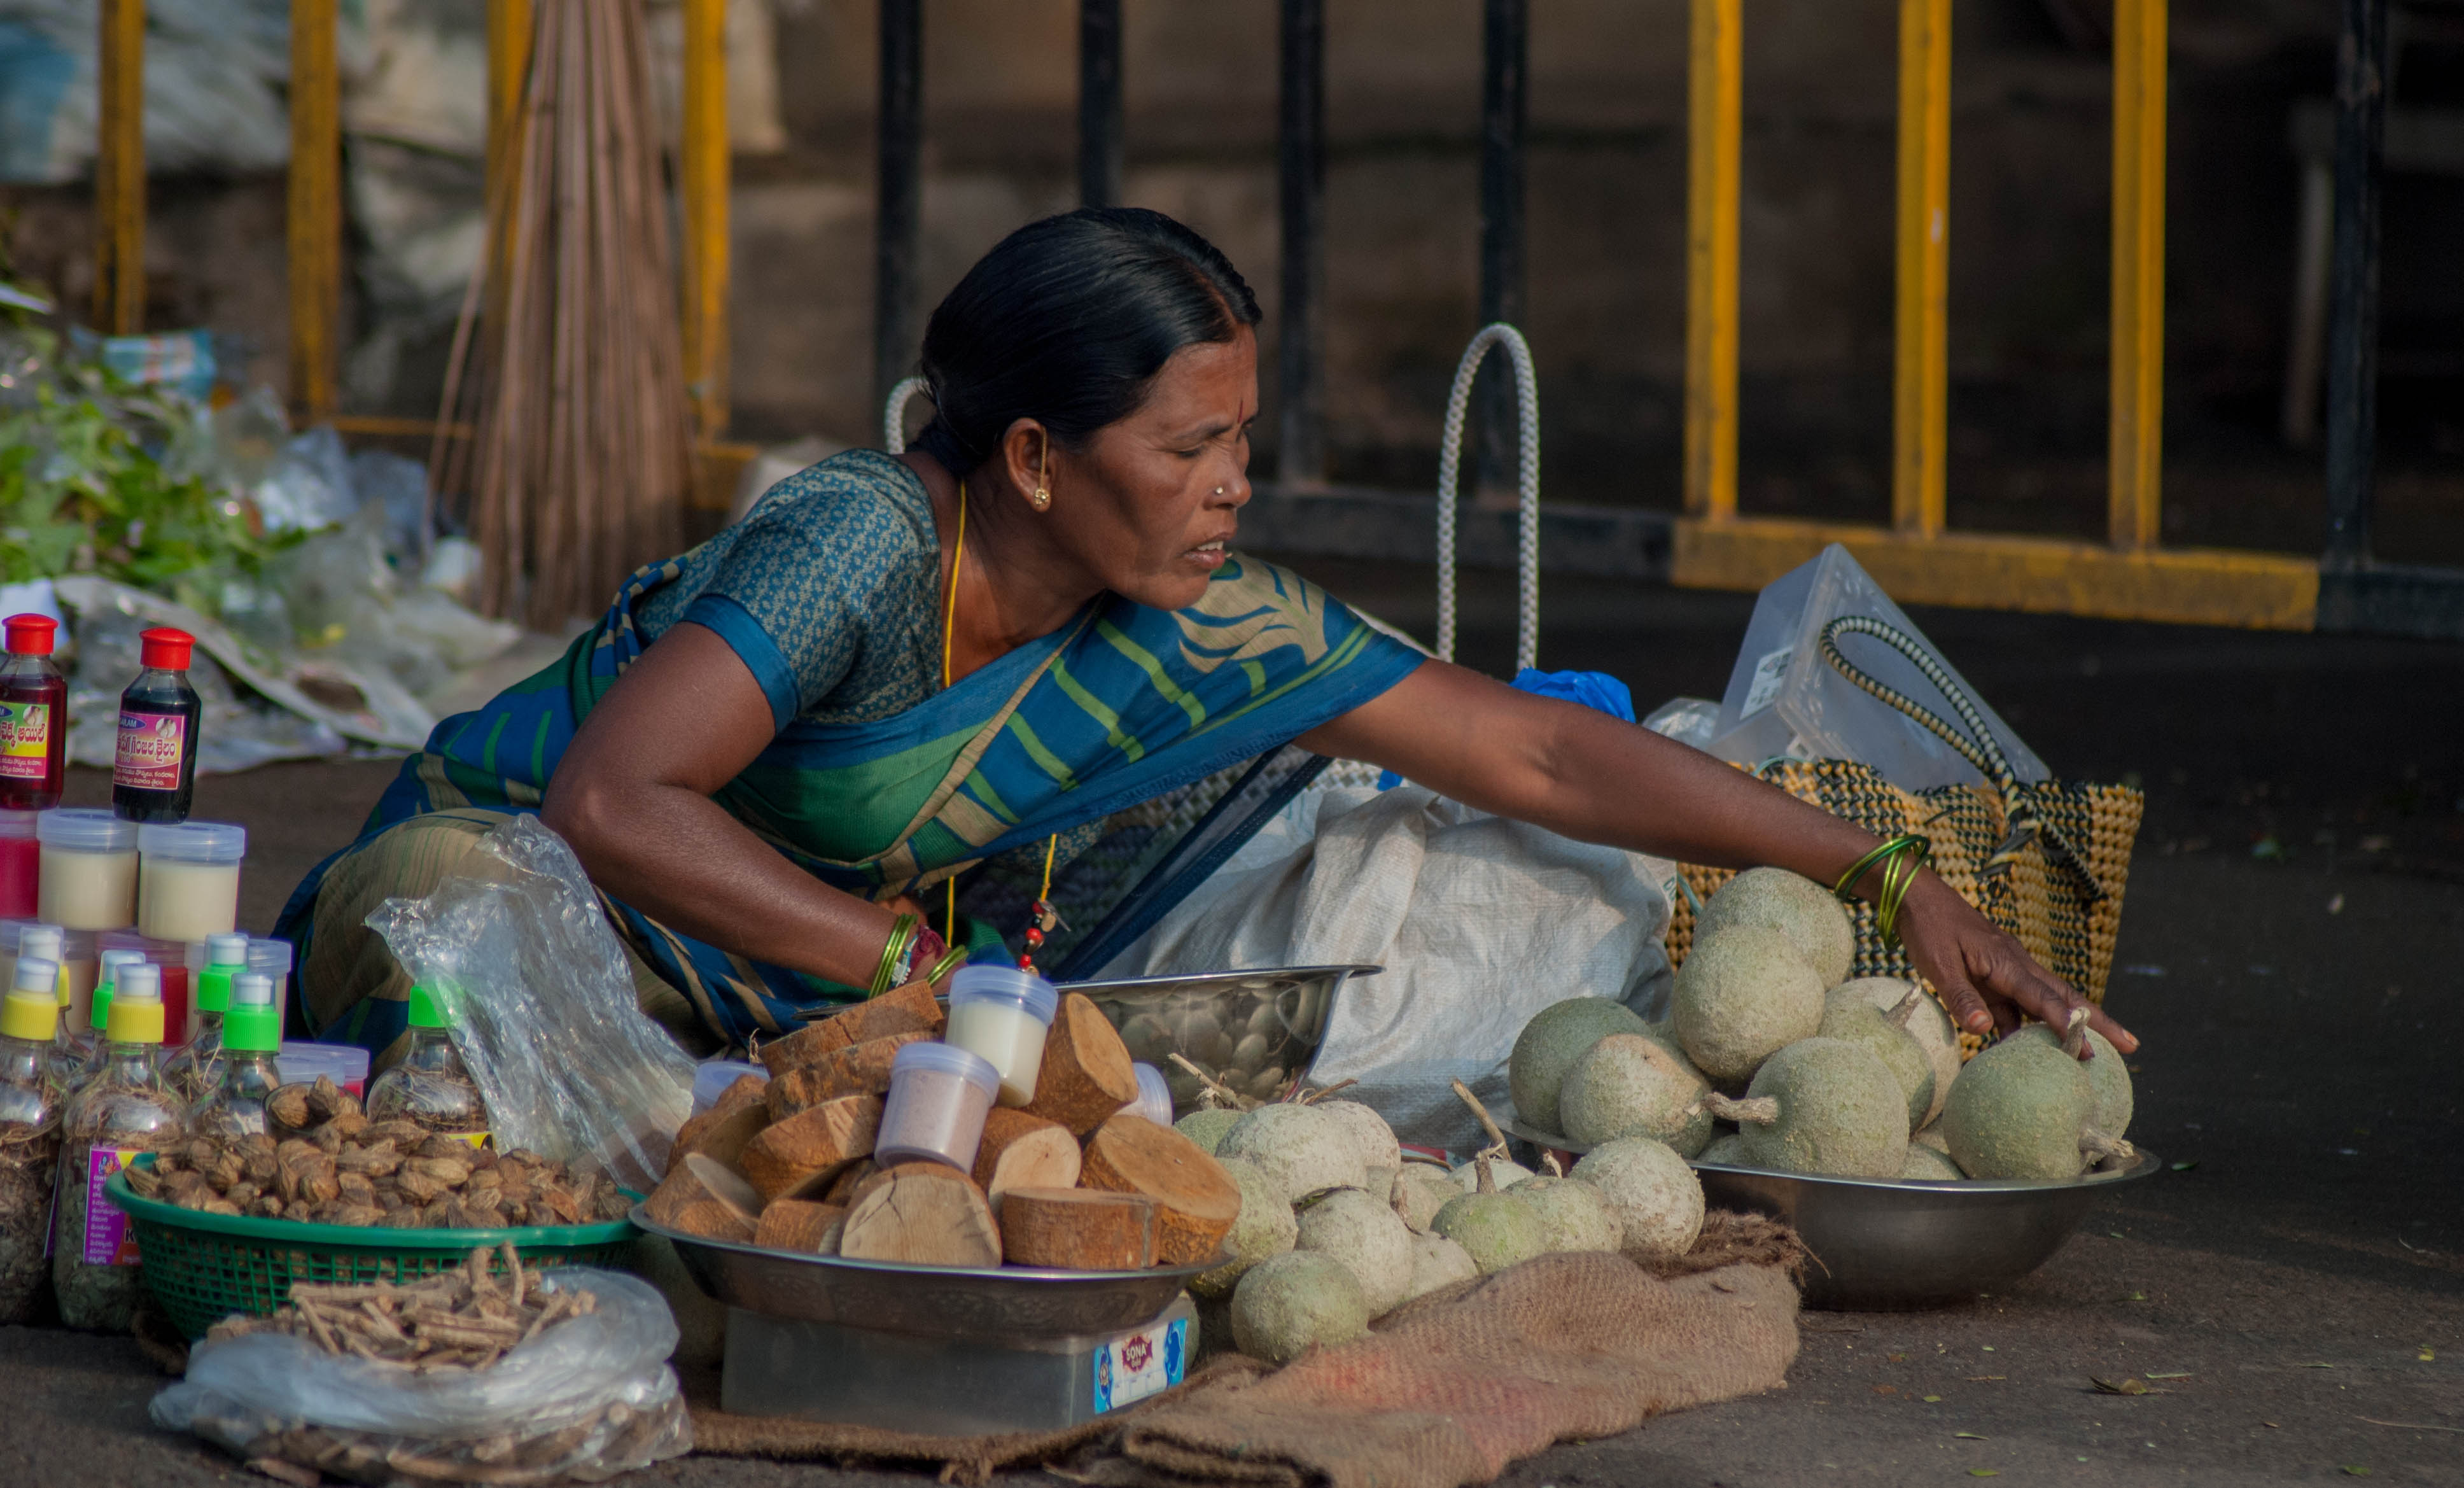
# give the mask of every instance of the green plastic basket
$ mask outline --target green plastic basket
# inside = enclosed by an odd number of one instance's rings
[[[410,1281],[460,1266],[473,1249],[513,1243],[525,1266],[621,1265],[626,1249],[638,1233],[628,1219],[573,1226],[409,1230],[317,1224],[275,1218],[210,1214],[139,1196],[128,1188],[124,1174],[113,1175],[103,1196],[128,1215],[136,1237],[144,1282],[173,1322],[189,1339],[201,1338],[213,1323],[234,1314],[268,1316],[285,1304],[293,1282],[354,1284],[384,1280]],[[137,1157],[137,1166],[152,1166],[153,1153]],[[622,1189],[637,1204],[641,1195]]]

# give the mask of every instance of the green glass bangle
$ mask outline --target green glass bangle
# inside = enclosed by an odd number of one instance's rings
[[[936,984],[947,974],[966,963],[969,953],[969,947],[961,945],[949,948],[928,972],[925,979],[928,983]]]
[[[895,918],[867,995],[874,998],[891,989],[893,978],[919,931],[921,922],[917,916],[902,913]]]
[[[1882,864],[1882,878],[1875,902],[1877,924],[1887,944],[1898,944],[1897,920],[1905,896],[1930,856],[1930,841],[1921,834],[1909,833],[1887,840],[1857,860],[1841,877],[1835,887],[1835,896],[1844,901],[1855,899],[1855,886],[1877,863]]]

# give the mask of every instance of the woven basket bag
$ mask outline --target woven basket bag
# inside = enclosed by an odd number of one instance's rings
[[[1766,762],[1751,773],[1883,838],[1913,833],[1929,840],[1932,867],[1962,897],[2016,938],[2035,959],[2095,1002],[2103,1001],[2144,797],[2135,788],[2052,781],[2033,784],[2017,781],[1975,707],[1917,642],[1884,622],[1848,615],[1826,625],[1820,639],[1825,658],[1859,688],[1907,714],[1960,752],[1983,774],[1986,783],[1912,791],[1894,786],[1865,765],[1838,760]],[[1929,710],[1865,675],[1843,657],[1835,638],[1842,633],[1871,635],[1907,655],[1942,693],[1965,727],[1956,730]],[[1676,895],[1666,943],[1671,966],[1681,966],[1691,947],[1699,904],[1735,875],[1732,870],[1680,864],[1683,893]],[[1872,904],[1858,899],[1848,906],[1858,938],[1851,976],[1917,978],[1904,948],[1882,939]],[[1974,1053],[1982,1041],[1962,1032],[1963,1052]]]

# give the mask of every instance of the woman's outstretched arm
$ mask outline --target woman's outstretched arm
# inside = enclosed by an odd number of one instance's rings
[[[1580,839],[1712,866],[1786,868],[1829,886],[1879,841],[1871,833],[1705,754],[1587,707],[1518,691],[1461,666],[1431,660],[1378,698],[1302,737],[1301,744],[1321,753],[1371,761],[1469,805]],[[1909,888],[1898,924],[1912,958],[1961,1026],[1981,1035],[2015,1026],[2023,1013],[2058,1026],[2084,998],[2036,964],[2018,944],[1927,870]],[[2091,1023],[2125,1053],[2138,1047],[2133,1036],[2097,1009]],[[1857,888],[1869,897],[1881,887],[1878,867]]]

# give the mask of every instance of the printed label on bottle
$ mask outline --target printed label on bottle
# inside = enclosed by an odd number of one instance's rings
[[[156,790],[176,790],[180,785],[187,722],[186,716],[123,709],[119,719],[113,779],[114,787]]]
[[[139,1258],[137,1243],[126,1214],[108,1200],[103,1188],[111,1176],[123,1170],[143,1149],[121,1149],[95,1147],[88,1152],[89,1181],[81,1258],[90,1265],[137,1265]]]
[[[43,781],[48,775],[51,719],[50,703],[0,700],[0,778]]]

